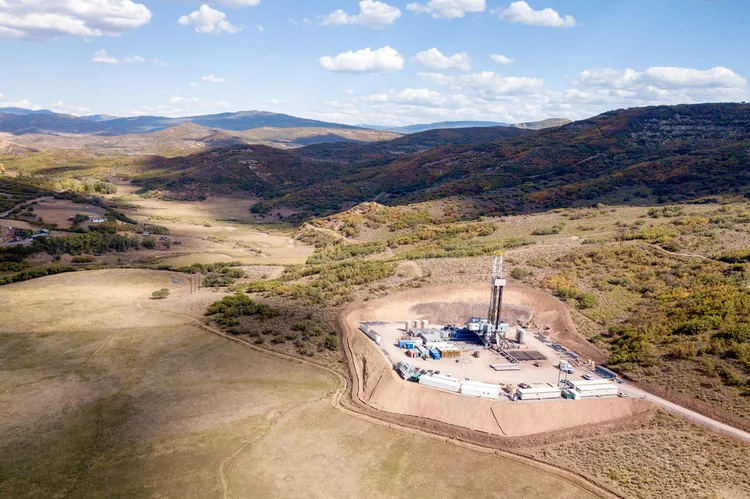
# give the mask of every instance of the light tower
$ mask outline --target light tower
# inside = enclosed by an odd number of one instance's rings
[[[488,319],[494,331],[500,330],[501,320],[501,314],[503,298],[503,293],[506,280],[501,277],[503,261],[503,256],[501,252],[497,252],[494,258],[492,273],[492,292]]]

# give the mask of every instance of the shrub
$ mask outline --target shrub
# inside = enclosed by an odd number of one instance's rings
[[[91,255],[82,255],[78,256],[74,256],[72,259],[72,263],[88,263],[95,262],[95,257]]]
[[[510,274],[513,278],[521,280],[527,277],[534,275],[534,273],[532,270],[521,267],[516,267],[511,270]]]
[[[164,299],[168,297],[170,293],[169,289],[165,288],[152,292],[151,299]]]
[[[209,316],[222,314],[220,316],[233,318],[245,316],[258,316],[262,318],[271,318],[279,315],[279,311],[264,304],[257,303],[245,294],[239,292],[233,295],[227,296],[209,306],[205,315]]]
[[[337,349],[338,345],[338,339],[336,336],[332,335],[328,335],[325,339],[324,343],[325,347],[331,350],[333,350]]]

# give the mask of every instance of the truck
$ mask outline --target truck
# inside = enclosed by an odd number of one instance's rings
[[[574,372],[573,368],[569,362],[565,360],[561,360],[558,367],[559,367],[560,371],[565,372],[568,374],[573,374]]]

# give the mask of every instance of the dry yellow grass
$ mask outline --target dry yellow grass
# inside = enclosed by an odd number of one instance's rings
[[[262,354],[199,328],[193,322],[220,293],[205,291],[192,295],[179,274],[139,270],[107,270],[58,275],[0,287],[0,305],[5,313],[0,332],[0,497],[176,497],[437,497],[493,496],[500,492],[518,496],[594,497],[571,481],[512,460],[394,431],[333,410],[329,400],[336,384],[322,369]],[[169,299],[154,301],[148,299],[153,289],[171,288]],[[430,465],[430,475],[415,465],[420,458]],[[505,470],[514,478],[508,481],[498,470]]]

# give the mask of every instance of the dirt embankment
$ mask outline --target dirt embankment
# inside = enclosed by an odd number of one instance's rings
[[[403,424],[408,424],[453,437],[475,441],[479,440],[498,445],[497,438],[522,437],[572,429],[586,425],[601,424],[651,411],[651,405],[641,400],[613,399],[519,403],[472,398],[432,389],[402,381],[373,343],[358,331],[359,322],[366,320],[394,321],[418,317],[420,311],[426,311],[425,304],[441,304],[440,318],[447,318],[456,313],[450,306],[455,303],[462,310],[472,303],[481,304],[489,294],[487,286],[439,285],[412,290],[368,302],[349,305],[340,315],[339,322],[352,375],[352,402],[363,410],[377,412],[379,417]],[[509,286],[506,290],[506,301],[517,307],[527,307],[534,310],[537,324],[551,326],[554,337],[566,343],[583,354],[602,354],[577,335],[563,304],[553,297],[543,292],[520,286]]]

